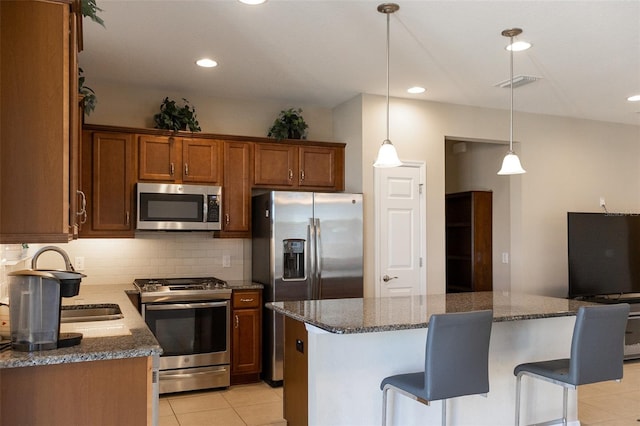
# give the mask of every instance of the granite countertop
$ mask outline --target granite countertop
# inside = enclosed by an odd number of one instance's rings
[[[108,327],[107,323],[120,325],[119,331],[113,335],[102,337],[90,337],[84,336],[80,344],[72,347],[44,351],[28,352],[22,352],[9,349],[0,352],[0,368],[10,368],[92,361],[152,356],[161,354],[162,351],[157,341],[138,312],[130,301],[125,291],[134,289],[129,283],[124,285],[80,285],[80,295],[70,298],[62,298],[63,305],[81,305],[118,304],[124,316],[123,320],[109,321],[104,321],[100,323]]]
[[[438,295],[403,297],[338,299],[276,302],[266,303],[267,307],[286,316],[315,326],[332,333],[347,334],[388,331],[418,328],[424,328],[428,326],[429,317],[433,314],[492,309],[495,322],[524,320],[575,315],[578,308],[592,303],[565,299],[505,292],[475,292]]]
[[[265,287],[261,284],[247,280],[231,280],[227,282],[228,286],[233,290],[243,290],[262,289]]]

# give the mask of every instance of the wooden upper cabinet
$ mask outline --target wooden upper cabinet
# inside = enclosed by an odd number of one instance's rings
[[[135,229],[134,198],[134,154],[134,135],[125,133],[93,132],[86,130],[83,134],[82,154],[82,189],[87,198],[87,213],[85,221],[81,226],[80,235],[84,237],[133,237]]]
[[[254,186],[278,189],[295,189],[299,188],[309,190],[340,191],[344,190],[344,144],[333,144],[313,145],[303,141],[300,145],[280,143],[255,143]]]
[[[222,184],[223,156],[223,149],[221,141],[206,139],[195,139],[167,136],[138,135],[139,155],[138,176],[140,180],[146,180],[177,183],[184,182],[195,183]]]
[[[140,135],[138,138],[139,156],[138,173],[139,180],[172,181],[176,181],[176,164],[178,156],[175,137]]]
[[[204,139],[182,139],[182,180],[185,182],[197,182],[213,184],[222,184],[223,156],[223,141]]]
[[[0,226],[0,243],[60,243],[69,241],[74,235],[75,213],[72,205],[75,201],[77,185],[72,180],[71,173],[77,173],[77,155],[72,154],[78,145],[78,127],[74,125],[77,112],[77,33],[72,6],[67,3],[24,1],[0,1],[0,74],[2,93],[0,100]]]
[[[343,168],[338,161],[339,154],[337,148],[313,147],[300,146],[299,149],[299,162],[300,166],[299,177],[299,186],[304,187],[320,187],[332,189],[337,187],[340,176],[339,169]]]
[[[292,187],[297,185],[298,164],[297,147],[292,145],[288,145],[271,143],[255,143],[255,152],[254,183],[256,186],[279,187]]]
[[[227,237],[250,237],[251,226],[251,178],[253,145],[247,142],[224,141],[224,162],[227,166],[224,170],[223,199],[223,228],[220,235]]]

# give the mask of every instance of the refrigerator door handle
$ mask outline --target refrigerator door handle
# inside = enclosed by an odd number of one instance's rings
[[[305,260],[308,272],[304,275],[308,277],[307,294],[308,299],[315,299],[316,279],[315,275],[316,263],[316,255],[315,251],[316,247],[315,242],[316,238],[314,222],[313,218],[310,218],[307,227],[307,244],[308,253]]]
[[[320,219],[316,218],[314,223],[315,233],[315,237],[314,241],[315,245],[315,277],[316,299],[322,299],[322,237],[321,232]]]

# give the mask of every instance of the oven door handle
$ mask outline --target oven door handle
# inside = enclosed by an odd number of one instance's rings
[[[160,311],[161,310],[176,310],[180,309],[184,310],[189,309],[205,308],[216,307],[225,307],[229,305],[229,301],[223,301],[221,302],[214,302],[192,303],[181,303],[159,304],[146,304],[145,307],[146,310]]]

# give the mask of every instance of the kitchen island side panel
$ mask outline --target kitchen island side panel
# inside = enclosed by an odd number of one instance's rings
[[[333,334],[306,323],[307,333],[309,395],[308,424],[320,426],[327,425],[381,425],[382,395],[379,385],[384,377],[396,374],[423,370],[427,328],[422,328],[381,332],[350,334]],[[486,397],[477,395],[451,399],[446,403],[449,424],[476,426],[512,425],[514,420],[515,398],[515,377],[512,369],[520,363],[568,356],[575,316],[565,316],[514,321],[494,322],[492,330],[489,361],[490,390]],[[562,390],[559,386],[526,378],[523,380],[522,417],[528,424],[558,418],[562,412]],[[389,401],[391,424],[414,425],[439,424],[441,416],[441,401],[435,401],[428,407],[391,391]],[[569,391],[569,424],[577,425],[577,391]]]

